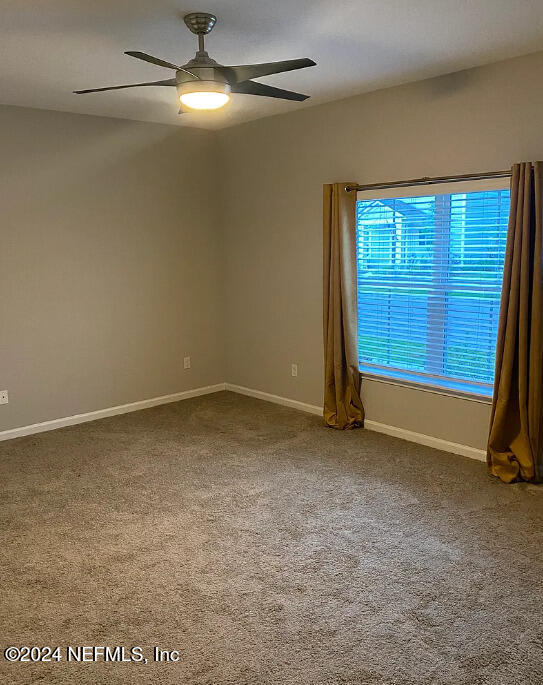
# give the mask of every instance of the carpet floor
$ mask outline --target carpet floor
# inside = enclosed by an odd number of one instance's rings
[[[226,392],[0,443],[1,515],[0,522],[1,646],[59,646],[60,661],[10,663],[0,653],[0,681],[13,685],[25,683],[231,685],[540,685],[543,681],[543,488],[521,484],[507,486],[487,475],[485,464],[367,431],[336,432],[325,428],[318,417]],[[108,646],[114,659],[121,656],[113,647],[140,647],[147,661],[123,662],[105,661],[100,651],[96,661],[67,661],[68,647]],[[156,647],[180,652],[177,662],[153,661]]]

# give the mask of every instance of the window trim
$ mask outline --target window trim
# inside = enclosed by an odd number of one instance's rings
[[[490,394],[482,393],[477,393],[468,390],[464,391],[458,388],[448,387],[432,383],[424,383],[423,381],[406,378],[401,378],[400,374],[388,376],[384,374],[367,370],[359,370],[361,379],[366,379],[368,380],[417,390],[456,398],[486,404],[491,404],[493,398],[492,391]],[[410,376],[409,372],[400,372],[406,376]]]
[[[493,396],[493,385],[480,383],[485,386],[485,392],[477,392],[473,390],[474,382],[466,383],[452,379],[442,386],[439,382],[439,378],[423,372],[412,372],[400,369],[389,369],[370,364],[363,364],[359,363],[359,371],[361,379],[365,378],[369,380],[458,398],[491,405]],[[508,190],[510,186],[510,178],[492,178],[464,181],[439,183],[416,186],[405,186],[382,189],[358,190],[356,200],[389,199],[408,197],[419,197],[499,190]],[[420,377],[426,375],[437,379],[433,382],[426,382]],[[462,390],[463,386],[472,386]]]

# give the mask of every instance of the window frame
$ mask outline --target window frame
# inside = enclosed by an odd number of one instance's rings
[[[362,378],[394,385],[412,388],[436,394],[451,396],[487,404],[492,403],[493,384],[479,383],[474,381],[466,382],[442,376],[443,384],[439,384],[439,374],[433,374],[426,372],[413,372],[402,369],[382,366],[376,364],[364,363],[364,370],[360,369],[359,362],[359,371]],[[409,197],[419,197],[434,196],[502,190],[509,190],[511,181],[507,178],[492,178],[452,182],[436,183],[420,185],[402,185],[381,189],[358,190],[356,201],[362,200],[399,199]],[[438,270],[432,270],[432,282],[438,277]],[[430,376],[434,381],[425,383],[421,377]],[[481,393],[473,390],[476,385],[481,386]],[[356,294],[358,299],[358,279],[356,285]],[[443,328],[439,333],[443,337]],[[437,252],[433,255],[435,261]],[[447,244],[446,251],[450,250]]]

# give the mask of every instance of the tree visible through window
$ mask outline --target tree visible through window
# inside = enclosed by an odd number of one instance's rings
[[[358,347],[361,372],[400,379],[471,393],[491,395],[494,376],[495,349],[510,199],[508,189],[472,190],[463,183],[460,192],[445,192],[441,189],[435,194],[415,195],[421,189],[401,189],[402,197],[364,197],[370,193],[359,192],[357,204]]]

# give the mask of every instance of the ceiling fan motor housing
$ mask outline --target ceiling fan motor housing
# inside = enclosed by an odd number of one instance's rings
[[[206,67],[195,67],[191,64],[188,68],[194,73],[194,77],[189,73],[182,71],[176,71],[177,90],[179,98],[183,94],[196,91],[203,92],[218,92],[227,94],[231,94],[231,88],[227,78],[220,70],[212,66]]]
[[[218,80],[205,80],[203,79],[197,80],[188,78],[190,79],[177,84],[177,91],[179,97],[186,93],[201,92],[209,92],[222,93],[230,95],[231,91],[231,86],[224,79]]]

